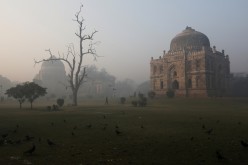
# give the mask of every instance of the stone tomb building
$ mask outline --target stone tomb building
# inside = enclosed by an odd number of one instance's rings
[[[210,43],[208,37],[204,34],[200,32],[196,31],[190,27],[185,27],[187,28],[173,38],[170,45],[170,50],[167,52],[164,51],[163,56],[160,56],[159,59],[155,59],[151,58],[150,67],[150,75],[152,90],[158,95],[165,95],[168,90],[174,90],[176,96],[196,97],[221,96],[227,95],[229,90],[230,68],[229,56],[225,54],[224,50],[221,52],[217,51],[215,46],[210,47]]]

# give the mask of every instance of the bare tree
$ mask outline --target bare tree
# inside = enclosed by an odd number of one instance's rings
[[[75,15],[75,19],[72,20],[78,24],[79,30],[74,34],[78,37],[79,41],[79,53],[76,52],[73,44],[68,45],[67,53],[62,55],[58,52],[58,57],[55,57],[50,49],[46,50],[49,54],[50,58],[45,59],[37,61],[35,59],[35,64],[40,63],[46,61],[53,61],[60,60],[66,63],[68,66],[70,70],[68,74],[68,79],[69,85],[72,91],[73,97],[73,103],[76,107],[78,103],[77,99],[79,87],[82,85],[85,80],[87,76],[86,71],[86,66],[83,66],[83,58],[87,55],[92,55],[95,60],[97,56],[96,51],[94,46],[95,46],[97,42],[93,43],[93,38],[96,32],[98,31],[94,31],[90,34],[84,34],[86,28],[84,24],[84,19],[81,12],[83,7],[83,5],[81,5],[79,10]],[[85,44],[88,44],[88,46],[84,48]]]

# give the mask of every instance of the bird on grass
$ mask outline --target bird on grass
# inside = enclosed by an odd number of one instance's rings
[[[50,146],[52,146],[57,145],[49,139],[47,139],[47,144]]]
[[[67,122],[64,118],[63,122],[66,123]]]
[[[213,131],[213,128],[212,128],[207,131],[205,132],[210,135]]]
[[[30,141],[34,139],[36,137],[34,137],[27,135],[26,135],[24,140],[26,141]]]
[[[73,130],[76,130],[77,128],[77,126],[75,126],[74,125]]]
[[[19,140],[21,139],[17,140],[16,139],[15,144],[21,144],[21,140]]]
[[[71,132],[71,135],[74,136],[75,135],[74,132]]]
[[[106,119],[106,117],[107,116],[103,115],[103,118]]]
[[[222,153],[218,150],[216,150],[216,156],[218,160],[222,160],[225,159],[225,158]]]
[[[17,133],[17,128],[13,130],[13,133]]]
[[[49,123],[52,125],[50,126],[54,126],[54,122]]]
[[[14,128],[13,133],[17,133],[18,127],[19,129],[19,124],[17,124],[15,130]]]
[[[33,148],[28,149],[28,150],[23,152],[23,154],[31,154],[35,151],[36,147],[34,143],[32,147]]]
[[[4,134],[2,134],[2,138],[6,138],[8,135],[8,133]]]
[[[243,140],[240,140],[241,145],[245,148],[248,147],[248,143]]]
[[[104,124],[103,126],[103,130],[106,130],[108,125],[109,124]]]
[[[14,143],[11,139],[7,139],[6,142],[8,144],[14,144]]]
[[[141,125],[141,129],[145,128],[143,127],[145,126]]]
[[[0,146],[3,145],[4,145],[5,140],[4,139],[0,139]]]
[[[72,157],[74,157],[83,153],[80,152],[75,153],[71,154]]]
[[[118,136],[119,135],[123,133],[121,132],[117,129],[116,128],[115,132]]]
[[[203,123],[202,128],[202,129],[206,129],[205,125]]]
[[[90,128],[93,126],[90,124],[89,124],[85,127]]]

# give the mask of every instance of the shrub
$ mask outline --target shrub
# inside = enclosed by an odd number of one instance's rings
[[[52,106],[54,111],[60,110],[59,109],[58,105],[53,104],[53,106]]]
[[[52,107],[51,109],[51,106],[47,106],[47,110],[50,111],[51,111]]]
[[[141,93],[138,94],[138,99],[136,100],[134,100],[131,102],[133,106],[137,107],[138,106],[143,107],[147,105],[147,98]]]
[[[139,99],[138,104],[140,107],[143,107],[147,105],[147,98],[145,97],[143,97]]]
[[[120,99],[120,103],[123,104],[125,104],[126,100],[126,98],[125,97],[121,97]]]
[[[150,99],[154,99],[154,98],[156,94],[154,91],[150,91],[148,92],[148,96]]]
[[[166,94],[168,98],[172,98],[176,95],[175,94],[174,90],[171,90],[171,89],[167,91]]]
[[[138,104],[137,101],[133,101],[131,102],[133,106],[137,107]]]
[[[64,99],[59,98],[58,100],[57,98],[57,103],[61,108],[64,104]]]

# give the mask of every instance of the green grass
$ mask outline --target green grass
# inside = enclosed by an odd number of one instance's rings
[[[20,139],[22,140],[21,144],[15,144],[5,143],[0,146],[0,164],[26,164],[30,163],[35,164],[248,164],[248,148],[241,147],[240,140],[248,141],[248,99],[239,99],[223,98],[221,99],[160,99],[148,102],[148,106],[143,108],[133,107],[128,104],[124,105],[116,104],[110,101],[110,105],[103,105],[104,101],[93,102],[91,101],[85,101],[77,107],[63,107],[63,110],[55,112],[48,112],[43,103],[38,104],[34,103],[34,109],[30,110],[27,104],[23,105],[24,109],[20,110],[16,102],[0,104],[0,135],[8,133],[6,140],[16,141]],[[23,151],[31,148],[33,142],[36,146],[36,151],[31,155],[23,155]],[[226,158],[223,160],[218,160],[216,156],[217,149]],[[48,138],[55,142],[56,146],[50,147],[45,140]],[[24,141],[26,135],[35,136],[34,140],[28,142]],[[122,133],[118,136],[115,132],[117,125]],[[213,131],[210,135],[206,133],[212,127]],[[19,126],[16,133],[13,132],[16,128],[17,123]],[[86,127],[91,124],[91,128]],[[206,127],[204,130],[202,124]]]

